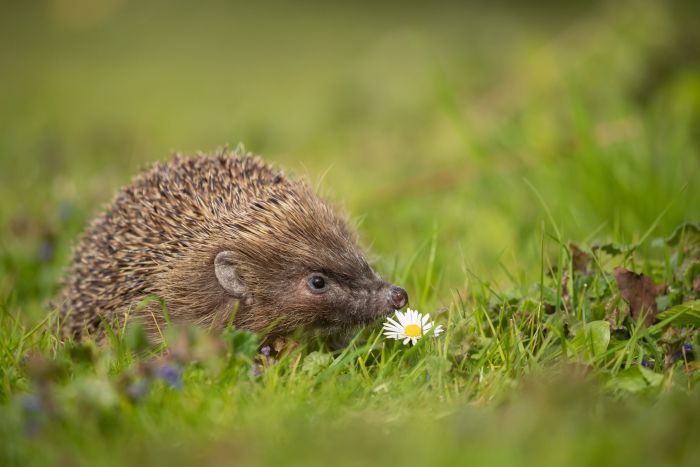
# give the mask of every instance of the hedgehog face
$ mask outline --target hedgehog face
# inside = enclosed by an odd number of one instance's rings
[[[256,201],[243,218],[239,218],[234,227],[236,240],[230,242],[230,251],[219,252],[215,262],[215,274],[221,286],[244,306],[238,310],[237,325],[254,330],[273,329],[277,332],[290,332],[300,328],[312,328],[330,331],[350,328],[376,320],[407,304],[408,298],[405,291],[384,281],[372,270],[358,245],[355,233],[344,218],[303,185],[295,185],[283,194]]]
[[[361,257],[356,256],[360,261],[352,267],[332,269],[330,263],[321,265],[325,255],[321,251],[313,263],[301,265],[295,262],[286,262],[283,255],[278,255],[276,262],[269,257],[253,271],[236,267],[236,256],[234,252],[225,251],[218,254],[215,260],[215,272],[220,284],[231,295],[239,300],[243,307],[239,309],[240,321],[236,324],[256,330],[270,329],[285,333],[301,328],[321,329],[330,334],[374,321],[408,304],[408,296],[404,289],[390,284],[380,278]]]
[[[292,299],[295,309],[303,308],[315,311],[314,320],[316,325],[320,327],[345,327],[366,324],[384,316],[393,311],[407,305],[408,297],[404,289],[390,284],[384,281],[367,266],[365,274],[359,278],[340,275],[330,271],[323,272],[315,271],[302,277],[296,288],[292,293]]]

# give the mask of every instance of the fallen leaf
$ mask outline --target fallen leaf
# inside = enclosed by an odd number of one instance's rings
[[[573,270],[578,273],[587,274],[590,270],[590,266],[592,258],[589,254],[584,251],[575,244],[573,243],[569,243],[569,250],[571,254]]]
[[[290,338],[284,337],[276,337],[273,342],[272,346],[277,355],[285,355],[290,353],[299,346],[298,342]]]
[[[591,360],[602,354],[607,350],[610,340],[610,324],[608,321],[600,320],[586,323],[575,329],[575,335],[571,342],[571,345],[567,349],[571,356],[578,355],[587,360]]]
[[[664,282],[656,286],[655,287],[655,294],[658,296],[665,295],[668,291],[668,284],[665,282]]]
[[[561,287],[562,289],[562,293],[561,297],[564,308],[567,311],[571,309],[571,297],[569,293],[569,286],[568,288],[569,276],[568,271],[565,271],[562,277]]]
[[[644,322],[646,326],[650,326],[653,322],[657,313],[656,297],[657,295],[657,288],[653,281],[647,276],[643,274],[638,274],[623,268],[619,267],[614,270],[614,273],[620,294],[624,300],[629,304],[631,316],[634,320],[638,320],[640,315],[644,315]]]

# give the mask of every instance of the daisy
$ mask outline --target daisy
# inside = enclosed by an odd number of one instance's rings
[[[398,340],[403,340],[403,345],[411,341],[411,345],[415,345],[420,338],[427,334],[432,330],[433,335],[437,336],[445,330],[441,325],[435,326],[434,322],[429,320],[430,316],[429,314],[422,315],[419,311],[408,308],[406,312],[396,311],[395,316],[396,320],[389,317],[383,326],[385,337]]]

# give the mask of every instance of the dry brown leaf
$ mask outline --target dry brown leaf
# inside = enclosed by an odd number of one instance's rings
[[[591,255],[587,253],[580,248],[575,244],[571,242],[569,245],[569,250],[571,254],[572,260],[573,271],[582,274],[586,274],[590,272],[590,267],[592,259]]]
[[[624,300],[629,304],[631,316],[635,320],[639,319],[640,315],[644,314],[644,322],[646,326],[650,326],[653,322],[657,313],[656,297],[657,295],[657,288],[653,281],[647,276],[643,274],[638,274],[621,267],[617,267],[614,272],[620,294]]]

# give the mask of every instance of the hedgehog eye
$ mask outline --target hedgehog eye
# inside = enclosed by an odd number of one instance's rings
[[[321,293],[327,289],[327,280],[323,276],[319,275],[313,275],[308,279],[307,284],[310,290],[314,293]]]

